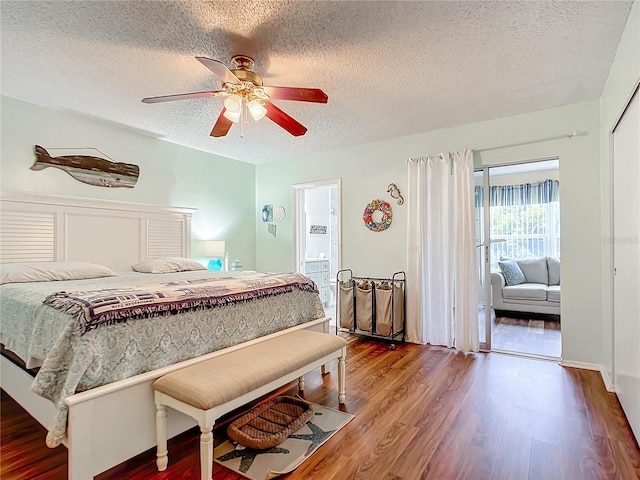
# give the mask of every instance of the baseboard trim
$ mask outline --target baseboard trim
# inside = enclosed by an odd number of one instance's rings
[[[596,371],[600,372],[603,382],[607,391],[611,392],[615,392],[615,387],[603,365],[585,362],[573,361],[561,359],[559,363],[562,366],[566,367],[577,368]]]
[[[615,393],[615,386],[607,372],[603,366],[603,368],[600,373],[601,373],[605,387],[606,388],[608,392]]]

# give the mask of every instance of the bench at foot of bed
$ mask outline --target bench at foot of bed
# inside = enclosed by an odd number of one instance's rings
[[[213,428],[215,421],[223,415],[276,389],[297,378],[300,391],[304,389],[304,374],[338,358],[338,399],[341,404],[345,402],[345,371],[346,341],[340,337],[325,333],[307,330],[299,330],[266,340],[170,373],[156,380],[153,384],[156,409],[157,445],[157,466],[160,471],[166,470],[168,462],[166,419],[166,407],[170,407],[192,417],[197,421],[201,431],[200,450],[201,480],[211,480],[213,459]]]

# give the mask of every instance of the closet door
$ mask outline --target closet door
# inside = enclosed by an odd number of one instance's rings
[[[636,438],[640,443],[640,250],[640,95],[637,90],[613,133],[614,158],[613,163],[614,174],[613,239],[614,265],[614,375],[615,390]]]

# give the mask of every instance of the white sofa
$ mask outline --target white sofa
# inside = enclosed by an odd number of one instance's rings
[[[508,285],[503,272],[491,272],[492,305],[497,315],[501,315],[505,312],[520,312],[527,313],[560,315],[560,260],[552,257],[544,257],[521,259],[510,259],[502,257],[501,262],[508,260],[514,260],[524,276],[523,283]]]

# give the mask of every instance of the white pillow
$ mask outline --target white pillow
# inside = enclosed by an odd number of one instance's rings
[[[549,285],[560,285],[560,259],[552,257],[547,257],[548,270],[549,280]]]
[[[133,265],[132,269],[137,272],[144,273],[170,273],[184,271],[206,270],[205,266],[198,262],[187,258],[169,257],[153,259]]]
[[[501,257],[502,260],[512,259],[516,261],[525,277],[527,283],[537,283],[549,285],[549,278],[547,264],[547,257],[525,258],[513,258]]]
[[[0,284],[13,283],[40,282],[51,281],[74,280],[116,276],[117,274],[105,266],[84,262],[43,262],[41,263],[20,263],[4,264],[0,265]]]

